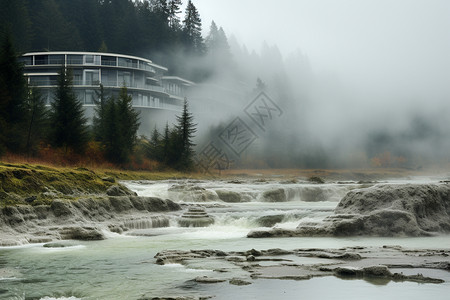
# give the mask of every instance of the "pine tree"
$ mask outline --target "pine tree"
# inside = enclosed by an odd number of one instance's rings
[[[6,29],[12,33],[10,34],[14,37],[15,47],[19,52],[23,52],[29,49],[31,42],[31,26],[32,24],[29,16],[29,12],[27,6],[27,0],[0,0],[0,30],[5,30]]]
[[[104,137],[106,133],[106,114],[107,102],[110,101],[106,97],[103,84],[100,84],[100,90],[96,92],[97,98],[95,101],[96,106],[94,115],[93,120],[93,131],[95,140],[99,141],[103,141]]]
[[[189,0],[186,8],[183,31],[184,35],[185,46],[186,46],[188,51],[194,54],[201,55],[204,53],[204,42],[201,34],[202,30],[201,18],[197,9],[194,5],[191,0]]]
[[[162,158],[162,162],[167,163],[172,160],[169,154],[170,146],[170,131],[168,123],[166,123],[166,125],[164,129],[164,133],[162,141],[161,141],[163,153]]]
[[[186,97],[184,100],[183,110],[181,116],[177,116],[177,124],[176,128],[179,140],[179,145],[177,145],[180,154],[178,160],[178,168],[185,170],[191,169],[193,165],[193,160],[194,152],[193,148],[195,145],[192,140],[196,131],[197,131],[196,126],[193,122],[194,118],[192,114],[188,109],[188,102]]]
[[[72,75],[70,70],[62,66],[57,81],[58,85],[55,91],[54,100],[51,104],[50,119],[51,124],[50,137],[51,144],[56,147],[63,147],[66,152],[70,149],[82,153],[88,141],[88,132],[82,104],[77,98],[72,88]]]
[[[106,101],[102,110],[103,114],[99,115],[100,110],[97,111],[98,124],[102,124],[104,132],[101,140],[105,148],[107,159],[115,163],[123,163],[128,162],[132,153],[137,140],[137,131],[139,127],[139,114],[132,108],[132,97],[128,95],[126,87],[122,87],[118,98],[112,97]],[[99,126],[94,128],[99,128]]]
[[[139,113],[134,110],[132,106],[132,97],[128,93],[126,87],[122,87],[120,91],[119,96],[117,103],[118,118],[119,128],[119,135],[121,135],[124,143],[124,153],[128,156],[123,158],[125,163],[128,159],[132,152],[137,140],[137,131],[139,128]]]
[[[112,96],[105,104],[103,117],[104,129],[105,130],[101,140],[105,148],[106,157],[109,161],[114,162],[120,163],[124,160],[126,160],[122,158],[127,155],[122,152],[123,143],[122,136],[118,134],[120,125],[117,121],[118,119],[118,115],[116,102],[117,100]]]
[[[45,49],[48,51],[53,50],[83,50],[84,48],[78,29],[70,22],[64,16],[56,0],[42,0],[40,1],[29,1],[29,11],[32,12],[31,19],[33,23],[32,28],[34,37],[32,45],[32,49]]]
[[[152,11],[156,14],[157,17],[164,21],[164,23],[168,22],[170,11],[170,9],[168,5],[167,0],[151,0],[150,2]]]
[[[33,155],[37,152],[39,144],[44,138],[47,130],[48,124],[48,113],[47,109],[45,105],[45,101],[40,92],[37,88],[31,86],[25,105],[25,109],[27,126],[26,151],[27,155]]]
[[[2,43],[0,53],[0,130],[1,140],[3,140],[3,145],[11,151],[23,151],[25,142],[24,135],[24,105],[27,95],[27,86],[26,81],[23,75],[23,65],[18,61],[18,56],[14,48],[11,36],[7,32]]]
[[[178,16],[180,12],[180,6],[182,5],[182,1],[180,0],[169,0],[168,4],[169,16],[169,25],[172,29],[177,31],[181,29],[180,20]]]
[[[210,26],[210,30],[205,42],[206,44],[207,49],[209,53],[216,51],[216,50],[218,47],[218,41],[219,35],[218,37],[219,32],[218,28],[215,22],[213,21],[212,21]]]
[[[227,38],[222,28],[219,29],[214,21],[212,21],[209,33],[206,39],[207,53],[206,58],[209,62],[206,67],[210,70],[206,70],[211,74],[217,72],[223,72],[225,66],[229,67],[231,62],[231,53]]]
[[[224,58],[231,58],[231,52],[229,43],[227,38],[225,32],[221,26],[218,31],[218,47],[220,48]]]
[[[162,162],[163,161],[162,152],[162,143],[160,135],[156,127],[155,127],[153,131],[146,149],[147,155],[149,158],[158,161]]]

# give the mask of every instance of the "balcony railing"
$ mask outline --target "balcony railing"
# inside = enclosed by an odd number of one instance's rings
[[[70,56],[67,60],[67,64],[70,65],[83,65],[83,59],[81,58],[70,58]]]
[[[100,85],[100,81],[96,80],[90,81],[77,80],[73,80],[72,82],[73,86],[98,86]]]
[[[102,60],[101,63],[101,65],[108,66],[117,66],[117,65],[116,61],[108,60]]]
[[[64,58],[54,58],[50,57],[48,58],[41,58],[43,59],[37,58],[35,60],[35,65],[60,65],[64,64],[65,60]]]
[[[35,86],[55,86],[58,84],[56,79],[45,79],[34,78],[30,79],[30,85]]]
[[[102,83],[104,87],[122,88],[122,84],[118,84],[118,82],[113,80],[109,81],[103,81],[101,82],[97,80],[88,81],[77,79],[79,80],[72,80],[72,86],[86,86],[99,87],[100,83]],[[144,90],[151,91],[168,94],[174,94],[174,93],[161,86],[159,86],[137,83],[126,83],[127,88],[141,89]],[[30,79],[30,84],[36,86],[57,86],[58,84],[57,79],[41,78],[34,77]]]

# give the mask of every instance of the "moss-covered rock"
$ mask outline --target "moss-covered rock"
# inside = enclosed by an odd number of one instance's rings
[[[0,163],[0,200],[3,205],[22,204],[30,204],[34,205],[49,204],[50,200],[60,195],[68,196],[105,193],[107,189],[113,185],[114,183],[102,179],[103,175],[101,176],[90,170],[84,168],[72,169],[59,169],[40,166],[24,165],[16,165]],[[34,196],[34,200],[28,202],[24,200]]]

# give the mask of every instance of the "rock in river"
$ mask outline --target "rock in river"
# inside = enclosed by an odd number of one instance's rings
[[[294,230],[275,230],[251,232],[248,237],[308,236],[427,236],[450,232],[450,186],[443,184],[408,184],[404,185],[379,185],[368,188],[348,192],[337,206],[333,215],[328,217],[321,223],[301,225]]]
[[[202,207],[197,206],[193,206],[188,209],[188,211],[183,214],[178,220],[178,224],[183,227],[205,227],[210,225],[214,223],[214,219],[206,213],[205,209]]]
[[[286,194],[284,189],[279,188],[279,189],[270,190],[266,191],[262,194],[262,201],[271,202],[283,202],[287,201],[287,199]]]

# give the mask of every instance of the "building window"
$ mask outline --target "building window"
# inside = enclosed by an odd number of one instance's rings
[[[115,70],[102,69],[101,72],[101,83],[105,86],[116,87],[117,85],[117,71]]]
[[[85,100],[85,104],[94,104],[95,102],[95,91],[93,90],[86,90],[85,95],[86,95]]]
[[[47,65],[48,63],[48,55],[36,55],[35,58],[35,65]]]
[[[82,69],[73,69],[73,85],[83,85],[82,73],[83,73]]]
[[[99,70],[84,70],[84,84],[87,85],[99,85]]]
[[[83,63],[83,56],[81,55],[68,55],[67,58],[67,63],[70,65],[82,65]]]
[[[64,64],[65,60],[65,56],[63,55],[49,55],[48,58],[49,59],[48,63],[52,65],[60,65]]]
[[[143,106],[150,106],[148,95],[143,95]]]
[[[131,74],[132,73],[128,72],[119,71],[118,74],[118,84],[121,86],[125,85],[127,87],[131,87],[132,82],[131,79]]]
[[[85,55],[85,63],[88,64],[94,64],[94,55]]]
[[[101,63],[102,65],[111,66],[116,66],[116,57],[110,56],[101,56]]]
[[[99,65],[100,63],[100,56],[98,55],[94,55],[86,54],[88,55],[84,55],[84,63],[87,64],[92,64]]]
[[[118,64],[119,66],[133,68],[137,68],[137,60],[133,59],[126,58],[120,57],[118,59]]]

